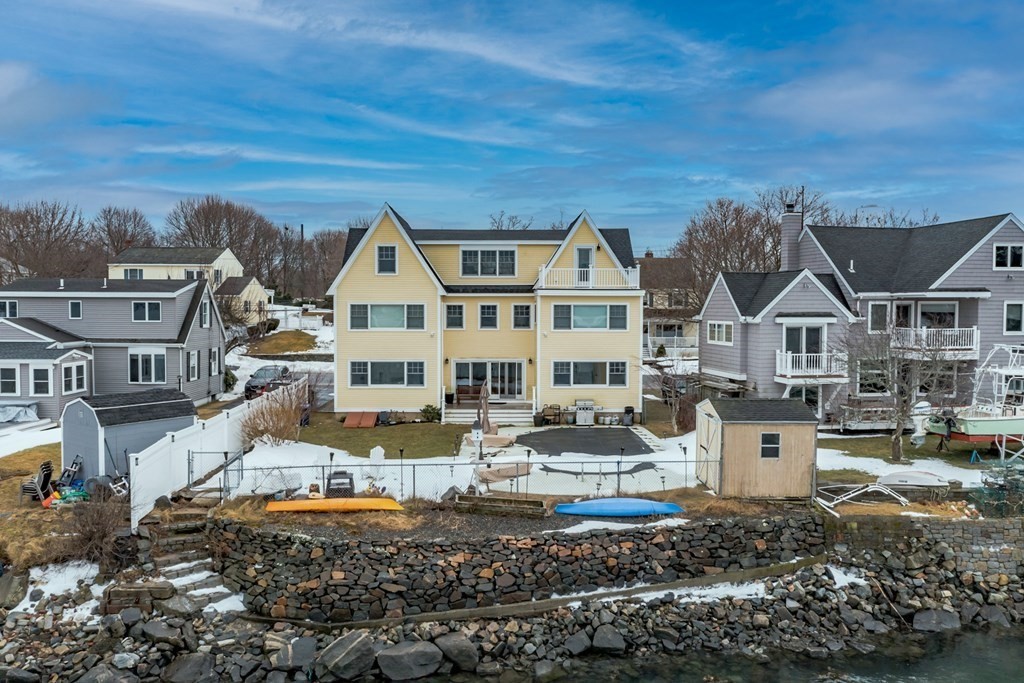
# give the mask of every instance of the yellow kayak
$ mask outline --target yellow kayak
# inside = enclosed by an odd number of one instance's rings
[[[404,509],[395,499],[385,498],[335,498],[313,499],[286,501],[272,501],[267,504],[266,511],[271,512],[352,512],[375,511],[400,511]]]

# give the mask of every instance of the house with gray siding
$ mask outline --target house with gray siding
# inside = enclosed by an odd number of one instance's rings
[[[908,229],[803,225],[802,215],[790,207],[782,217],[781,268],[778,273],[720,273],[701,311],[700,359],[704,393],[761,397],[797,397],[806,400],[825,424],[848,426],[870,422],[857,416],[869,415],[880,399],[862,362],[847,368],[844,339],[856,334],[885,334],[895,354],[942,363],[940,400],[946,405],[963,405],[971,402],[978,365],[999,363],[997,347],[1024,343],[1024,225],[1012,213]],[[978,385],[982,397],[988,388]]]
[[[12,355],[27,355],[32,344],[50,344],[49,353],[68,348],[88,357],[84,373],[72,375],[71,397],[126,393],[165,388],[179,390],[197,404],[205,403],[223,391],[224,328],[207,280],[152,280],[31,278],[0,286],[0,317],[8,331],[0,330],[0,354],[10,366],[16,362],[31,373],[40,359],[5,359]],[[57,417],[66,402],[63,392],[63,365],[80,361],[61,356],[58,384],[55,379],[50,384],[59,396],[45,407],[46,417]],[[18,383],[19,398],[32,400],[30,381]],[[27,339],[32,331],[40,339],[15,341],[18,335]]]

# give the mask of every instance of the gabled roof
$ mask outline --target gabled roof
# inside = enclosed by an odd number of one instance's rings
[[[656,289],[685,289],[683,272],[689,260],[682,257],[652,257],[642,257],[634,260],[640,265],[640,287],[645,290]]]
[[[818,420],[814,413],[802,400],[796,399],[766,398],[755,399],[743,398],[710,398],[709,401],[723,423],[802,423],[817,424]]]
[[[905,293],[926,291],[1012,214],[1000,215],[913,228],[887,228],[807,226],[806,230],[818,244],[849,286],[856,292],[882,292]]]
[[[110,265],[119,265],[123,264],[138,265],[210,265],[228,249],[223,247],[133,247],[124,250],[110,261]]]
[[[181,391],[170,389],[156,389],[138,392],[93,396],[80,399],[94,410],[100,425],[107,426],[142,422],[192,416],[196,415],[195,407],[191,399]]]
[[[804,270],[764,273],[721,273],[721,277],[741,316],[754,317],[761,313],[805,272]],[[849,306],[835,277],[830,274],[814,274],[814,276],[828,292],[843,306],[849,310]]]
[[[91,293],[135,295],[175,293],[191,285],[195,285],[197,281],[191,280],[144,279],[130,280],[111,278],[27,278],[16,280],[0,287],[0,292],[9,293],[61,293],[70,295]]]
[[[83,338],[34,318],[6,318],[1,321],[7,325],[23,329],[44,338],[40,341],[49,340],[50,342],[65,343],[82,342]]]
[[[235,276],[226,278],[217,289],[215,294],[219,296],[236,296],[241,295],[244,291],[256,278],[252,276]]]

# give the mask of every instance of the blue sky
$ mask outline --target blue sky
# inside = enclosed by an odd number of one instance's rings
[[[486,227],[488,214],[501,210],[534,217],[538,226],[586,208],[601,226],[632,228],[635,249],[667,247],[706,199],[724,195],[744,199],[764,184],[803,184],[823,190],[844,209],[876,204],[906,209],[931,208],[945,220],[1023,210],[1022,3],[905,2],[849,3],[344,2],[304,0],[14,0],[3,2],[0,23],[0,201],[67,199],[90,213],[108,203],[140,207],[160,226],[167,211],[182,197],[213,192],[252,204],[276,221],[336,227],[389,201],[417,227]]]

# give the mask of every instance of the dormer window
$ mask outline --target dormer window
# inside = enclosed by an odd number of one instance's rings
[[[461,253],[461,273],[463,277],[516,277],[516,249],[494,249],[462,248]]]
[[[205,272],[200,269],[185,269],[185,280],[200,280],[205,279]]]
[[[397,274],[397,247],[394,245],[377,245],[376,252],[376,273],[379,275],[392,275]]]
[[[1024,269],[1024,245],[1020,244],[996,244],[994,247],[994,261],[993,268],[998,270],[1003,269]]]
[[[143,268],[125,268],[123,272],[124,278],[126,280],[139,280],[143,279]]]

